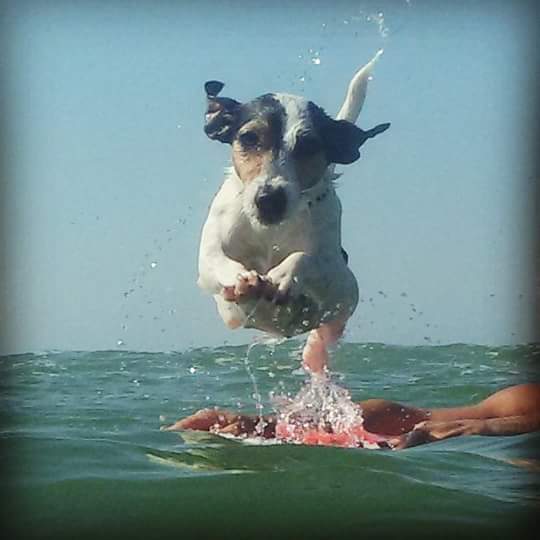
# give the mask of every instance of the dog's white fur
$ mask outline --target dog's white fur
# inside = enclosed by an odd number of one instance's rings
[[[347,320],[355,310],[358,300],[358,286],[355,278],[345,261],[341,251],[341,205],[334,187],[334,165],[330,165],[313,187],[303,191],[290,178],[293,172],[287,169],[287,163],[282,163],[269,178],[257,178],[246,184],[237,175],[233,167],[227,170],[224,183],[212,202],[202,233],[199,258],[199,286],[213,295],[220,315],[229,328],[244,327],[256,328],[278,335],[292,335],[313,329],[311,339],[322,338],[323,347],[339,337]],[[224,299],[223,288],[232,288],[256,275],[264,276],[284,295],[293,302],[302,294],[316,302],[316,315],[299,328],[298,321],[290,320],[291,309],[261,298],[249,298],[240,303]],[[266,226],[256,219],[255,195],[262,183],[282,186],[287,192],[287,216],[278,225]],[[355,122],[362,107],[372,66],[381,52],[354,75],[337,118]],[[301,98],[284,94],[275,94],[287,112],[287,125],[284,131],[285,144],[290,137],[293,146],[295,132],[305,119],[307,102]],[[323,333],[316,334],[320,326]],[[332,330],[324,332],[325,326]]]

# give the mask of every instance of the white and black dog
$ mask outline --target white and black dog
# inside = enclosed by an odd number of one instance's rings
[[[351,164],[360,157],[359,148],[366,140],[386,130],[390,126],[387,122],[365,131],[354,125],[364,102],[370,70],[378,55],[357,73],[351,82],[343,105],[335,121],[319,107],[302,97],[271,92],[245,103],[218,95],[225,84],[212,80],[205,84],[208,104],[204,128],[208,138],[232,145],[232,166],[226,173],[224,182],[212,203],[202,233],[199,258],[199,286],[214,295],[220,315],[229,328],[255,328],[280,336],[292,336],[311,330],[303,354],[304,367],[313,372],[324,372],[328,357],[327,346],[339,338],[358,301],[358,287],[355,277],[347,265],[347,256],[341,245],[341,205],[335,190],[334,164]]]

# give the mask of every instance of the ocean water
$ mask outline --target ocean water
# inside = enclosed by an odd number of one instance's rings
[[[301,341],[291,340],[274,346],[262,343],[250,347],[229,347],[162,353],[116,351],[98,352],[53,352],[7,356],[0,358],[2,460],[4,465],[4,523],[15,538],[215,538],[364,538],[452,536],[457,537],[502,537],[522,531],[539,505],[540,464],[534,451],[539,441],[538,433],[505,438],[472,437],[450,440],[402,451],[351,449],[294,445],[252,445],[207,434],[163,432],[159,428],[201,408],[215,405],[255,413],[258,392],[264,412],[271,412],[270,392],[295,395],[306,378],[299,368]],[[422,406],[449,406],[472,403],[507,385],[539,379],[540,345],[495,348],[465,345],[413,347],[344,343],[331,354],[333,381],[347,388],[355,400],[382,397]]]

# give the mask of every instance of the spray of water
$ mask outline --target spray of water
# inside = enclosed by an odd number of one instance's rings
[[[263,406],[261,394],[260,394],[257,382],[252,369],[249,358],[250,354],[253,349],[258,343],[255,341],[248,346],[244,360],[245,369],[252,383],[253,387],[253,391],[252,396],[255,401],[256,409],[257,411],[258,421],[255,428],[258,435],[262,434],[264,429],[263,410]]]
[[[278,413],[278,418],[281,423],[291,427],[293,431],[298,427],[303,431],[311,429],[333,433],[347,432],[354,428],[362,425],[363,421],[361,407],[353,402],[347,390],[334,384],[327,376],[313,374],[297,395],[293,398],[278,396],[273,397],[273,403]]]
[[[274,348],[278,344],[284,340],[282,339],[262,335],[262,337],[256,339],[248,346],[244,360],[245,369],[251,381],[253,388],[252,396],[255,401],[255,404],[257,412],[258,421],[255,427],[255,431],[257,435],[262,437],[266,423],[263,417],[263,411],[264,407],[261,394],[254,374],[251,365],[250,358],[250,354],[255,347],[260,344]]]

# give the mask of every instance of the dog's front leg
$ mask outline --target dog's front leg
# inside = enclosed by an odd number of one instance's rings
[[[234,329],[246,325],[248,317],[261,297],[265,296],[271,299],[275,297],[275,289],[269,281],[254,271],[248,271],[243,264],[227,256],[223,248],[223,243],[221,238],[224,228],[223,224],[209,219],[203,229],[199,258],[199,272],[198,285],[203,289],[212,294],[217,305],[218,312],[224,322],[229,328]]]
[[[198,285],[203,289],[213,294],[220,294],[224,288],[235,284],[238,275],[246,271],[246,268],[239,262],[228,257],[224,252],[220,237],[216,234],[211,234],[206,225],[203,232],[199,256],[199,270]]]
[[[241,264],[225,256],[226,255],[221,250],[212,252],[212,256],[206,257],[201,253],[199,268],[199,274],[198,285],[203,289],[212,293],[217,306],[218,312],[224,322],[230,329],[234,329],[244,325],[246,320],[245,312],[236,304],[228,300],[226,292],[234,288],[238,281],[238,277],[247,273],[245,267]]]
[[[293,252],[280,263],[269,271],[266,276],[276,289],[275,293],[279,300],[283,300],[297,296],[300,292],[305,290],[306,281],[308,281],[309,274],[313,274],[313,268],[316,263],[313,257],[303,252]]]
[[[212,207],[209,217],[203,228],[199,256],[199,272],[198,283],[199,287],[213,295],[220,315],[225,324],[232,329],[245,325],[246,317],[244,311],[227,297],[226,293],[230,288],[234,288],[238,281],[238,277],[247,273],[245,266],[239,262],[227,256],[223,247],[223,234],[228,230],[227,222],[220,219],[220,214]]]

